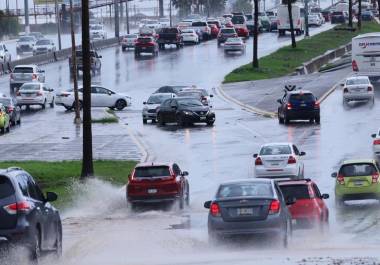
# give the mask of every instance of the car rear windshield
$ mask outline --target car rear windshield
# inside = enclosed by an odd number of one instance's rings
[[[31,67],[18,67],[14,68],[14,69],[13,73],[33,73],[33,68]]]
[[[228,38],[226,42],[229,43],[241,43],[241,39],[239,38]]]
[[[7,98],[0,98],[0,104],[7,105],[11,104],[11,100]]]
[[[296,102],[303,101],[308,102],[315,101],[315,96],[314,98],[313,94],[309,93],[304,93],[302,94],[293,94],[291,95],[289,100],[291,103]]]
[[[363,84],[364,85],[369,84],[369,80],[366,78],[355,78],[351,79],[348,79],[346,83],[348,85],[359,85]]]
[[[377,173],[376,169],[374,165],[370,163],[359,163],[357,164],[348,164],[341,167],[339,174],[344,176],[345,177],[365,176],[370,176],[376,173]]]
[[[235,24],[244,24],[245,20],[243,16],[234,16],[231,20],[232,23]]]
[[[50,41],[48,40],[40,40],[36,42],[36,45],[49,45],[50,43]]]
[[[260,151],[260,155],[280,155],[291,154],[291,151],[290,146],[286,145],[275,145],[273,146],[264,146]]]
[[[40,84],[36,83],[38,84],[30,83],[26,83],[28,84],[23,84],[20,88],[20,90],[39,90],[40,88]]]
[[[223,28],[225,29],[221,29],[221,33],[228,34],[234,34],[235,32],[236,31],[232,28]]]
[[[207,23],[205,22],[194,22],[193,21],[192,26],[197,27],[203,27],[207,26]]]
[[[307,185],[280,185],[280,188],[283,194],[284,198],[288,198],[305,199],[310,199],[310,195],[309,190]]]
[[[223,185],[219,188],[217,196],[219,198],[243,197],[245,196],[256,197],[262,197],[269,198],[273,197],[273,192],[272,187],[270,183],[264,183],[256,182],[258,183],[251,182],[253,183],[247,183],[229,184]]]
[[[161,28],[161,33],[172,33],[176,34],[178,31],[178,29],[176,28],[163,28],[162,30]]]
[[[170,176],[170,171],[168,166],[153,166],[149,167],[137,167],[135,170],[134,174],[134,178],[146,178],[161,177]]]
[[[177,96],[182,97],[188,97],[199,98],[201,97],[201,93],[200,92],[192,91],[194,92],[183,91],[177,94],[179,95]]]
[[[15,191],[11,182],[8,178],[4,176],[0,176],[0,199],[2,199],[10,196],[14,194],[15,192]]]

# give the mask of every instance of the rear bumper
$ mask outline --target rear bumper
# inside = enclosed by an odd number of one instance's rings
[[[263,177],[270,178],[290,178],[292,179],[298,177],[299,173],[299,168],[294,166],[290,167],[288,166],[284,168],[279,169],[273,168],[265,168],[261,166],[260,168],[255,167],[254,171],[257,178]]]
[[[235,47],[228,46],[224,46],[224,51],[244,51],[245,49],[245,48],[241,46]]]
[[[169,202],[173,202],[179,198],[180,197],[179,194],[174,194],[176,195],[166,195],[146,196],[127,196],[127,198],[128,202],[132,203],[147,204],[153,204]]]
[[[300,120],[304,119],[306,120],[319,117],[320,115],[320,111],[318,110],[288,110],[286,113],[288,119],[293,120],[295,120],[300,119]]]
[[[45,99],[43,98],[37,98],[25,99],[21,99],[17,98],[17,105],[21,106],[22,105],[38,105],[43,104]]]
[[[372,93],[355,94],[353,93],[344,93],[343,96],[344,99],[347,100],[369,100],[374,98],[374,94]]]
[[[121,46],[122,44],[122,48],[134,48],[135,46],[135,44],[133,43],[122,43]]]
[[[335,194],[336,198],[344,200],[351,200],[372,199],[380,199],[380,183],[376,184],[373,184],[369,186],[361,187],[341,187],[344,185],[338,186],[335,189]],[[339,185],[341,184],[337,184],[335,185]]]
[[[143,115],[142,115],[144,119],[149,119],[147,120],[152,119],[156,120],[157,116],[157,114],[155,113],[143,113]]]
[[[135,52],[138,53],[153,53],[155,52],[155,48],[153,47],[144,47],[146,48],[139,47],[135,47]]]
[[[0,229],[0,246],[3,247],[11,246],[16,245],[22,245],[27,246],[31,245],[33,239],[33,235],[31,230],[29,226],[20,226],[13,229]]]

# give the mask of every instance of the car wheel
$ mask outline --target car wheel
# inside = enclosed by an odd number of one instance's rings
[[[318,116],[315,118],[315,122],[318,124],[320,124],[320,116]]]
[[[31,252],[31,259],[33,263],[38,264],[39,260],[41,256],[41,234],[39,229],[36,229],[36,231],[34,237],[34,242],[32,242],[32,246],[30,250]]]
[[[143,124],[147,124],[147,119],[143,119]]]
[[[178,198],[179,208],[180,210],[184,209],[185,201],[184,195],[183,193],[179,199]]]
[[[47,102],[46,99],[45,99],[43,104],[41,105],[42,109],[45,109],[46,107]]]
[[[286,113],[284,116],[284,124],[289,124],[290,121],[289,118],[288,119]]]
[[[215,121],[207,121],[207,125],[209,126],[213,126],[214,122]]]
[[[152,123],[156,123],[156,119],[153,118],[151,121]]]
[[[6,131],[8,134],[10,132],[11,122],[8,122],[8,125]]]
[[[127,105],[126,101],[122,99],[120,99],[116,101],[115,108],[120,111],[124,109]]]
[[[186,184],[186,206],[189,206],[190,204],[190,195],[189,188],[189,184],[190,183],[186,182],[187,186]]]
[[[16,123],[19,125],[21,124],[21,116],[20,114],[19,118]]]
[[[160,126],[164,126],[165,124],[165,123],[161,114],[159,113],[158,112],[157,119],[158,123]]]
[[[64,108],[68,111],[72,110],[74,107],[75,106],[65,106],[64,104]]]
[[[62,256],[62,231],[61,224],[60,221],[57,225],[57,236],[55,246],[55,250],[54,252],[56,257],[59,258]]]
[[[279,124],[283,124],[284,123],[284,119],[282,118],[278,115],[278,118]]]
[[[126,49],[125,47],[122,47],[122,50],[123,52],[127,50]]]
[[[290,236],[291,232],[291,228],[290,221],[287,221],[285,230],[283,234],[283,237],[282,242],[283,248],[287,248],[288,247],[288,243]]]
[[[51,104],[50,102],[50,107],[53,108],[54,108],[55,98],[53,97]]]

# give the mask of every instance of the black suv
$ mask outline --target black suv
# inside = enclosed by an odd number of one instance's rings
[[[52,192],[47,192],[45,196],[30,174],[19,168],[10,168],[6,169],[0,169],[0,241],[3,251],[10,247],[16,246],[26,247],[32,260],[37,261],[43,252],[52,251],[59,257],[62,252],[62,227],[59,213],[49,202],[57,200],[57,195]]]
[[[278,117],[279,123],[283,123],[288,124],[292,120],[308,120],[312,122],[320,123],[320,107],[319,103],[314,95],[309,91],[303,91],[300,90],[296,91],[292,91],[285,94],[282,99],[276,100],[281,104],[278,110]]]
[[[188,124],[199,123],[205,123],[210,126],[214,125],[215,119],[215,113],[211,111],[209,107],[202,104],[199,100],[192,98],[187,98],[174,98],[165,100],[160,106],[157,114],[157,118],[159,125],[164,125],[167,123],[176,122],[178,126],[184,126]]]

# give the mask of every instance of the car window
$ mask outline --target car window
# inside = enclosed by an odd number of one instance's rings
[[[28,180],[28,189],[30,196],[31,197],[36,200],[40,201],[44,201],[44,197],[42,192],[31,176],[27,176]]]
[[[50,40],[38,40],[36,43],[36,45],[50,45]]]
[[[291,154],[291,149],[289,145],[274,145],[272,146],[266,146],[262,147],[259,154],[262,155],[276,155]]]
[[[15,192],[14,188],[11,182],[8,178],[4,176],[0,176],[0,199],[2,199],[10,196],[14,194]]]
[[[33,73],[33,68],[31,67],[15,67],[13,73]]]
[[[23,84],[20,88],[20,90],[40,90],[40,84],[36,83],[26,83],[28,84]]]
[[[299,155],[299,151],[297,147],[294,145],[293,144],[293,149],[295,154],[298,155]]]
[[[180,175],[181,173],[181,171],[178,165],[177,164],[173,164],[173,171],[174,171],[176,175]]]
[[[43,86],[43,90],[45,91],[49,91],[49,88],[47,86]]]
[[[340,170],[339,173],[339,174],[344,176],[345,177],[365,176],[369,176],[377,173],[377,171],[375,167],[372,163],[359,163],[355,164],[351,164],[343,165]]]
[[[165,100],[169,98],[171,98],[171,94],[157,95],[154,94],[150,96],[147,102],[149,104],[160,104]]]
[[[298,185],[280,185],[280,188],[285,199],[290,198],[302,199],[309,199],[311,198],[309,190],[308,185],[304,184],[302,185],[296,184]]]
[[[291,94],[289,100],[291,103],[296,102],[304,101],[307,102],[315,101],[315,98],[313,94],[309,93],[300,93],[298,94]]]
[[[91,87],[91,93],[95,94],[98,93],[97,87]]]
[[[235,31],[234,29],[229,29],[225,28],[227,29],[222,29],[221,32],[222,33],[232,34],[236,32]]]
[[[273,197],[273,192],[272,187],[270,183],[255,183],[251,182],[253,183],[246,183],[228,184],[220,186],[220,187],[217,194],[218,199],[219,198],[240,197],[247,196],[271,198]]]
[[[319,189],[315,183],[313,184],[312,185],[313,189],[316,197],[319,198],[321,198],[321,194]]]
[[[97,93],[100,94],[108,94],[108,91],[104,88],[100,87],[96,87]]]
[[[151,166],[147,167],[137,167],[135,170],[134,174],[134,178],[144,178],[161,177],[170,176],[170,171],[168,166]]]
[[[233,18],[232,16],[231,22],[234,24],[244,24],[245,20],[243,16],[234,16]]]
[[[16,178],[18,185],[21,191],[24,196],[29,197],[28,188],[28,179],[26,175],[22,174],[21,174],[16,177]]]

